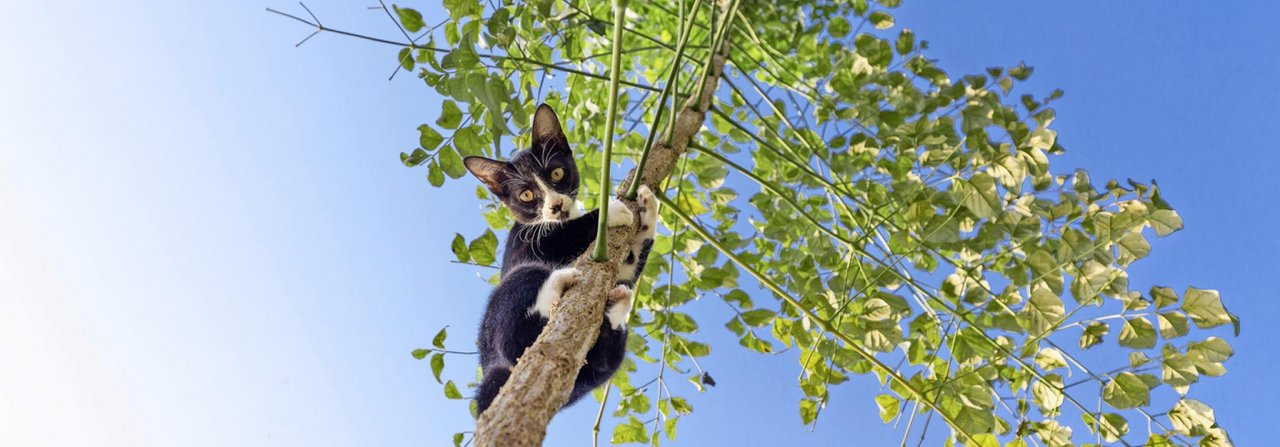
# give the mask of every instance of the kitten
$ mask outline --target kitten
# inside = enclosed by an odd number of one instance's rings
[[[479,157],[467,157],[464,162],[469,171],[508,207],[515,221],[506,242],[500,274],[501,281],[489,297],[478,340],[483,376],[476,398],[479,413],[485,411],[507,380],[517,360],[543,330],[553,305],[566,291],[580,280],[579,272],[570,266],[596,238],[599,210],[583,213],[578,206],[579,174],[558,118],[552,109],[544,104],[539,106],[534,115],[531,147],[513,154],[509,163]],[[610,379],[619,367],[625,355],[627,331],[625,326],[631,305],[631,287],[642,272],[656,230],[657,204],[649,187],[641,186],[637,200],[641,217],[637,239],[619,271],[618,285],[608,293],[599,335],[575,381],[567,406]],[[611,197],[607,222],[610,227],[632,225],[633,213],[620,201]]]

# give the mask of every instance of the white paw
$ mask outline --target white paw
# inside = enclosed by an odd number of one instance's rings
[[[611,197],[609,205],[607,224],[610,227],[617,227],[628,226],[633,223],[633,214],[622,201]]]
[[[619,330],[625,327],[631,309],[633,292],[630,288],[625,285],[618,285],[607,293],[605,313],[611,327],[615,330]]]
[[[652,239],[656,231],[658,215],[658,203],[652,190],[646,185],[641,185],[638,191],[637,200],[637,204],[640,215],[640,226],[638,232],[639,236],[638,241],[648,239]]]
[[[581,278],[581,272],[574,268],[565,268],[552,272],[540,288],[534,304],[529,310],[530,315],[536,313],[545,318],[550,318],[552,309],[567,290],[577,284]]]

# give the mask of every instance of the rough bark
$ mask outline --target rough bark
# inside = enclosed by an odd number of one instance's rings
[[[582,271],[582,281],[568,291],[552,310],[548,324],[534,343],[520,358],[511,376],[492,404],[477,422],[474,444],[481,447],[514,446],[536,446],[542,444],[549,422],[567,400],[575,378],[598,334],[606,294],[614,285],[619,262],[624,258],[636,235],[637,225],[608,229],[608,262],[591,261],[591,248],[575,262],[575,267]],[[701,96],[689,98],[676,114],[670,147],[658,141],[650,149],[650,157],[640,180],[658,194],[663,192],[658,188],[672,172],[677,161],[686,151],[688,143],[701,129],[718,84],[730,47],[726,41],[712,58],[710,73],[700,81],[705,83]],[[622,197],[637,172],[633,169],[617,189],[618,195]],[[638,215],[635,202],[623,200]]]

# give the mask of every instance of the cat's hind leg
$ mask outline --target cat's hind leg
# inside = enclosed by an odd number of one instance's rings
[[[564,406],[569,406],[587,394],[610,380],[620,367],[626,354],[626,342],[628,335],[626,324],[631,309],[633,292],[627,285],[618,285],[607,293],[604,313],[605,317],[600,327],[600,331],[595,344],[587,353],[586,362],[580,369],[569,399]]]
[[[477,405],[477,415],[483,413],[493,402],[501,388],[509,378],[511,373],[511,366],[507,365],[497,365],[485,369],[482,379],[477,390],[477,394],[475,398]]]
[[[631,310],[633,293],[630,287],[626,285],[618,285],[606,294],[605,314],[609,325],[613,330],[623,330],[626,324]]]
[[[623,284],[634,285],[642,273],[655,237],[658,215],[658,203],[652,190],[646,185],[642,185],[638,190],[636,201],[638,214],[640,218],[636,238],[627,256],[619,267],[618,282]]]

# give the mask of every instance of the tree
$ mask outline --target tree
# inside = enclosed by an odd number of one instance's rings
[[[782,346],[802,352],[800,417],[813,424],[829,397],[829,388],[869,373],[889,386],[876,400],[885,422],[905,419],[907,431],[936,415],[948,425],[952,441],[966,445],[1071,445],[1085,440],[1130,445],[1231,445],[1209,406],[1188,394],[1199,378],[1221,376],[1233,349],[1212,328],[1240,325],[1213,289],[1129,289],[1127,267],[1149,254],[1148,235],[1167,236],[1183,226],[1155,182],[1115,181],[1095,185],[1087,172],[1054,173],[1048,158],[1064,151],[1051,127],[1058,90],[1041,97],[1013,92],[1034,70],[1022,64],[963,76],[950,75],[925,56],[929,44],[894,22],[895,0],[741,2],[689,0],[608,5],[604,2],[445,0],[449,16],[433,26],[414,8],[386,7],[408,41],[381,40],[321,26],[319,21],[290,16],[323,30],[401,46],[397,62],[446,99],[438,120],[420,127],[420,148],[400,155],[405,166],[425,168],[434,187],[463,176],[462,156],[502,156],[503,147],[521,147],[534,105],[545,100],[572,124],[567,133],[581,154],[587,205],[606,202],[609,166],[634,160],[642,166],[617,184],[620,196],[632,195],[636,177],[661,193],[663,225],[637,296],[628,364],[611,382],[622,397],[613,443],[659,443],[693,407],[663,386],[639,393],[633,378],[637,362],[656,364],[659,386],[679,373],[700,386],[714,382],[695,362],[713,348],[692,338],[700,320],[680,309],[697,296],[715,296],[735,310],[726,326],[746,349],[766,354]],[[590,344],[613,269],[635,229],[608,231],[609,262],[579,261],[586,279],[567,296],[476,430],[477,445],[539,443],[547,422],[567,396],[581,346]],[[498,242],[491,229],[471,240],[455,234],[452,249],[458,262],[493,265]],[[447,354],[443,329],[431,348],[415,351],[439,377]],[[505,212],[479,187],[493,230],[509,225]],[[446,396],[463,398],[453,381],[446,382]],[[1098,355],[1081,355],[1102,345],[1117,346]],[[651,427],[634,415],[656,413]]]

